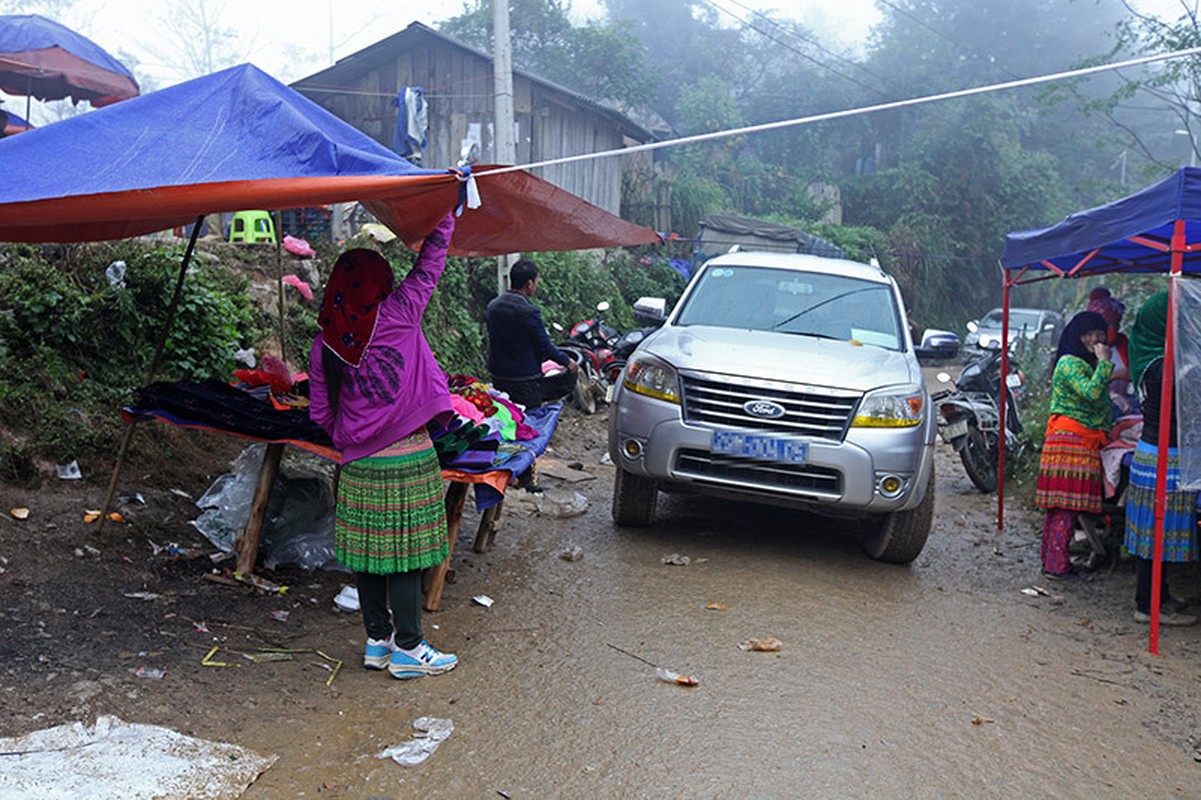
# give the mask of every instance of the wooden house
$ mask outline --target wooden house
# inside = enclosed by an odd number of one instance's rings
[[[292,88],[390,148],[398,119],[397,97],[404,87],[419,87],[424,91],[428,114],[428,145],[409,159],[429,169],[456,166],[465,145],[477,144],[480,163],[497,163],[492,132],[494,81],[492,56],[415,21],[403,30],[338,61],[335,65],[292,84]],[[570,90],[530,74],[514,70],[513,85],[518,165],[568,156],[612,150],[650,141],[653,136],[621,113]],[[631,169],[646,174],[651,154],[638,154],[546,166],[531,172],[614,214],[621,214],[623,169]]]

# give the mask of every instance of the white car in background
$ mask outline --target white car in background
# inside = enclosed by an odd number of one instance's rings
[[[1063,318],[1059,313],[1045,309],[1031,308],[1014,308],[1010,307],[1009,336],[1011,342],[1016,342],[1022,339],[1032,342],[1055,345],[1063,328]],[[988,349],[980,344],[983,337],[986,343],[990,339],[1000,342],[1002,338],[1002,308],[994,308],[978,320],[971,321],[966,325],[969,331],[964,340],[964,348],[978,349]]]

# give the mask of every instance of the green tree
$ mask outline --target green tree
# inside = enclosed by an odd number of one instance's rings
[[[574,27],[567,15],[568,6],[558,0],[510,0],[510,23],[514,63],[520,68],[573,89],[597,100],[612,100],[627,109],[643,104],[650,96],[654,82],[643,64],[641,49],[626,24],[591,23],[581,27]],[[493,18],[492,0],[472,0],[460,15],[442,22],[439,27],[440,31],[491,53]]]

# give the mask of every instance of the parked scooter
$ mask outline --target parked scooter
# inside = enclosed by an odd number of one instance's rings
[[[940,415],[939,432],[942,439],[952,445],[959,454],[966,473],[976,488],[987,493],[996,491],[998,484],[999,445],[1002,440],[999,414],[1001,390],[1001,342],[981,336],[980,345],[984,350],[983,356],[966,364],[953,384],[954,388],[935,393],[931,398]],[[1015,359],[1011,356],[1008,361],[1009,372],[1004,382],[1007,402],[1004,440],[1006,464],[1015,464],[1027,445],[1020,419],[1016,398],[1022,391],[1023,376]],[[944,371],[937,376],[940,382],[951,383],[951,377]]]
[[[597,317],[581,321],[573,326],[566,339],[557,344],[560,350],[567,352],[579,365],[578,375],[572,396],[574,404],[585,414],[595,414],[598,402],[607,401],[610,394],[609,365],[614,359],[614,347],[619,337],[618,332],[603,322],[603,315],[611,306],[606,300],[597,303]],[[562,325],[553,322],[552,327],[562,333]],[[553,370],[545,374],[553,374]]]

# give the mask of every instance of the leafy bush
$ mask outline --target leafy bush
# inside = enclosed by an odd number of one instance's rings
[[[179,269],[181,249],[134,242],[53,247],[15,246],[0,250],[0,371],[0,416],[28,436],[28,447],[5,461],[10,467],[28,457],[43,456],[62,461],[112,449],[121,428],[116,409],[127,400],[129,391],[143,383],[166,320]],[[190,268],[183,283],[178,312],[165,345],[157,376],[161,379],[224,377],[231,371],[233,351],[254,341],[260,334],[246,292],[246,279],[211,265]],[[110,283],[105,270],[113,261],[125,261],[124,285]]]

